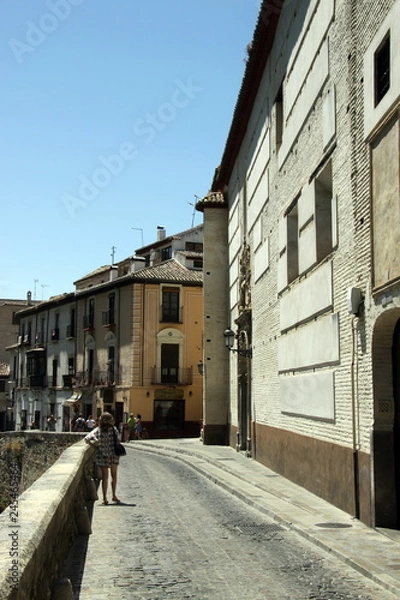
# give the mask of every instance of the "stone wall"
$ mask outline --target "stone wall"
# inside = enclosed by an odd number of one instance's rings
[[[0,600],[30,600],[35,597],[47,600],[55,596],[51,593],[57,583],[70,547],[76,535],[81,534],[87,535],[91,533],[90,517],[92,504],[97,497],[96,485],[93,479],[93,459],[94,450],[82,441],[77,441],[64,450],[59,458],[25,491],[18,496],[14,479],[18,479],[18,469],[10,465],[12,503],[0,514]],[[20,439],[10,440],[10,444],[14,442],[15,447],[8,451],[16,452],[18,458],[19,446],[25,448]],[[47,448],[44,442],[42,448]]]
[[[9,432],[0,434],[0,513],[10,504],[11,498],[15,493],[16,479],[18,473],[18,493],[20,494],[30,487],[59,457],[64,450],[81,439],[83,434],[72,433],[56,434],[52,432],[36,431],[28,431],[24,432]]]

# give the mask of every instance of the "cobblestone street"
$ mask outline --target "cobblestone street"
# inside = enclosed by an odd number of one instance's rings
[[[349,600],[388,600],[395,597],[361,575],[300,537],[259,513],[182,463],[169,457],[130,450],[120,463],[118,494],[125,504],[104,506],[99,502],[94,503],[93,532],[88,540],[81,536],[71,552],[66,573],[72,581],[76,598],[83,600],[139,599],[143,600],[186,599],[232,600],[236,599]]]

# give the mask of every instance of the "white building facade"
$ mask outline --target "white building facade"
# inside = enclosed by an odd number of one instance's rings
[[[225,150],[208,196],[196,205],[204,214],[205,265],[215,229],[227,224],[228,251],[225,265],[214,264],[209,277],[204,276],[204,293],[225,301],[228,292],[226,323],[211,329],[206,315],[204,329],[211,347],[228,327],[236,333],[236,345],[230,355],[229,372],[221,362],[220,376],[229,378],[229,394],[207,397],[210,382],[205,381],[205,440],[207,444],[207,403],[221,406],[219,426],[232,445],[369,524],[391,527],[400,527],[400,330],[399,175],[400,41],[395,29],[400,17],[400,1],[291,0],[283,2],[263,2]],[[219,284],[218,268],[229,273],[228,290]],[[221,408],[228,405],[225,423]]]

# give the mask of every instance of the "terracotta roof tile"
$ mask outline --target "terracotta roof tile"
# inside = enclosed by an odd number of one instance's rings
[[[139,270],[131,275],[131,279],[134,280],[161,282],[166,282],[202,284],[203,280],[203,275],[202,271],[189,269],[180,263],[175,259],[171,259],[166,262]]]

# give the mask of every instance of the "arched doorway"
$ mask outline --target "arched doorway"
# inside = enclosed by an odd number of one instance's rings
[[[372,351],[373,367],[374,409],[374,421],[372,445],[373,449],[374,513],[374,526],[381,527],[400,529],[400,309],[393,309],[385,312],[377,319],[374,330]]]

